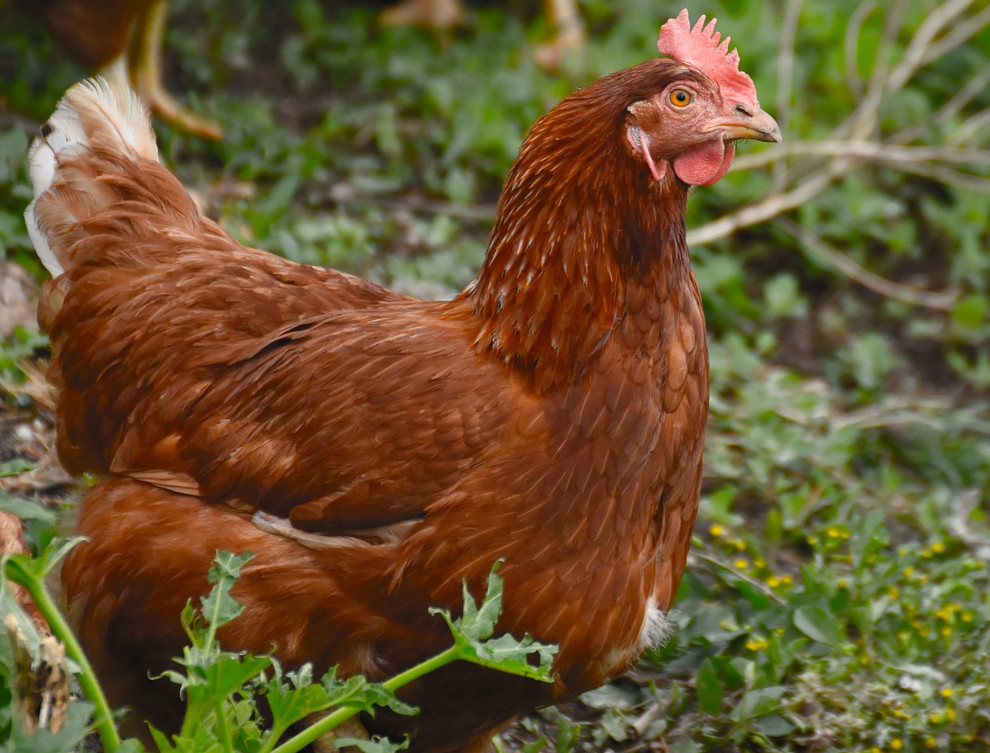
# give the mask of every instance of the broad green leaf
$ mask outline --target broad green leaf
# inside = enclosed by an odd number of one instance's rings
[[[795,610],[792,617],[794,626],[805,635],[813,640],[833,646],[837,646],[843,644],[843,638],[838,624],[834,616],[828,610],[815,606],[804,606]]]
[[[751,683],[754,672],[754,662],[742,656],[720,656],[712,658],[712,662],[728,689],[735,689]]]
[[[755,608],[761,611],[769,609],[774,603],[770,596],[763,590],[755,586],[748,582],[740,580],[735,583],[736,590]]]
[[[962,325],[974,329],[988,322],[990,318],[990,298],[984,294],[972,294],[963,298],[955,307],[952,312],[953,318]]]
[[[720,713],[722,708],[723,688],[721,681],[710,659],[706,659],[701,665],[697,674],[696,687],[699,705],[704,712],[714,716]]]
[[[203,684],[199,686],[206,700],[225,699],[270,666],[272,660],[267,657],[257,657],[249,655],[241,655],[224,652],[214,661],[208,665],[193,667],[191,674],[196,675],[202,672]],[[186,687],[190,697],[197,691],[194,687]]]
[[[754,726],[761,732],[769,737],[783,737],[792,733],[795,729],[794,725],[781,715],[777,714],[771,714],[759,718],[754,721]]]
[[[629,732],[627,723],[621,712],[615,709],[607,709],[600,719],[598,723],[605,731],[609,738],[617,742],[623,742],[629,738]]]
[[[581,725],[571,721],[562,715],[558,718],[557,735],[555,746],[555,753],[569,753],[574,749],[580,738],[581,730]]]
[[[780,699],[787,690],[782,686],[771,686],[762,688],[755,688],[745,692],[730,712],[729,717],[734,722],[762,717],[775,712],[780,708]]]
[[[31,470],[34,467],[32,463],[24,459],[16,458],[11,460],[0,463],[0,478],[12,476]]]
[[[24,521],[38,521],[44,526],[55,526],[58,519],[57,511],[49,506],[34,500],[21,497],[7,497],[0,490],[0,510],[12,514]]]

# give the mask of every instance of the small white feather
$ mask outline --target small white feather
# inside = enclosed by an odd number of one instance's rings
[[[658,608],[655,597],[651,596],[648,601],[645,609],[639,635],[639,650],[643,651],[649,648],[654,648],[665,642],[673,631],[673,627],[664,612]]]
[[[27,230],[36,253],[42,263],[49,272],[53,278],[62,274],[64,270],[56,255],[51,248],[46,235],[39,226],[34,211],[35,203],[34,199],[28,206],[24,213]]]

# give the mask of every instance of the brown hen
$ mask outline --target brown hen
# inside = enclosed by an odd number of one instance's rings
[[[504,559],[505,600],[498,629],[559,645],[551,686],[458,663],[425,678],[402,694],[423,711],[410,719],[381,714],[369,722],[372,732],[411,735],[413,751],[484,751],[496,729],[519,712],[572,697],[618,674],[659,638],[685,564],[698,503],[708,381],[703,313],[685,242],[684,211],[690,185],[715,183],[731,165],[735,139],[780,140],[777,124],[760,109],[753,85],[710,25],[690,27],[686,10],[660,32],[661,58],[612,74],[567,97],[532,127],[504,187],[485,262],[476,280],[453,301],[422,303],[337,271],[304,266],[242,246],[201,214],[175,178],[161,165],[147,120],[131,96],[91,80],[71,89],[31,150],[36,197],[25,215],[37,250],[52,273],[41,312],[53,342],[52,380],[59,390],[59,454],[67,469],[101,477],[80,504],[78,532],[90,538],[65,563],[63,579],[72,616],[113,701],[166,728],[174,724],[178,698],[172,684],[147,678],[167,668],[185,640],[177,618],[186,600],[206,592],[205,575],[217,548],[255,553],[234,591],[246,611],[221,633],[227,648],[276,653],[289,666],[307,662],[382,679],[447,646],[450,635],[428,606],[459,608],[462,580],[478,594],[495,559]]]

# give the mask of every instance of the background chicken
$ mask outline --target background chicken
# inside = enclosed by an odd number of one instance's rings
[[[566,54],[582,47],[586,40],[584,26],[575,0],[543,0],[543,5],[549,26],[554,35],[551,40],[537,47],[534,52],[534,57],[539,64],[551,70],[559,67]],[[404,0],[384,10],[380,19],[385,26],[413,25],[436,30],[447,30],[464,22],[464,9],[461,0]]]
[[[533,126],[507,179],[485,262],[475,282],[451,302],[423,303],[339,272],[302,266],[239,245],[199,212],[174,177],[158,164],[154,138],[137,102],[97,81],[72,88],[31,151],[36,198],[27,211],[28,229],[54,280],[46,286],[41,315],[54,343],[51,378],[59,390],[59,454],[67,469],[102,476],[82,503],[77,531],[90,538],[66,562],[63,581],[81,636],[113,698],[162,726],[174,724],[174,689],[147,676],[164,670],[185,639],[176,618],[187,599],[205,591],[204,575],[217,548],[255,553],[234,593],[247,609],[222,636],[228,647],[275,652],[290,666],[307,661],[381,679],[445,646],[447,630],[425,611],[430,604],[457,608],[464,579],[478,593],[494,560],[503,558],[506,595],[500,629],[560,645],[552,687],[459,664],[429,676],[405,695],[423,711],[411,720],[381,715],[372,721],[373,732],[412,733],[412,750],[481,750],[499,725],[522,710],[572,697],[623,670],[660,637],[685,561],[697,508],[707,401],[707,360],[702,309],[688,262],[683,213],[689,186],[715,183],[730,168],[736,139],[779,140],[779,127],[759,106],[753,84],[711,25],[690,27],[686,11],[663,27],[658,47],[667,56],[609,76],[568,97]]]
[[[132,87],[153,112],[174,125],[205,138],[216,139],[222,137],[219,125],[181,106],[163,85],[161,66],[162,46],[168,8],[168,0],[44,0],[37,2],[18,0],[17,4],[26,10],[42,16],[60,46],[77,62],[122,87]]]
[[[223,132],[217,123],[194,112],[180,104],[164,86],[162,55],[169,5],[167,0],[15,0],[16,7],[42,18],[61,49],[76,62],[118,86],[132,88],[156,115],[180,129],[208,139],[220,139]],[[585,42],[585,32],[579,13],[572,0],[545,0],[544,5],[548,23],[555,36],[534,50],[536,61],[550,70],[558,67],[568,51],[581,47]],[[419,26],[438,31],[450,29],[464,22],[464,10],[459,0],[407,0],[387,8],[380,16],[385,26]]]

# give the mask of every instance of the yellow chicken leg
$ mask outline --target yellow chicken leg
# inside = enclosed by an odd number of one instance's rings
[[[129,78],[132,87],[155,114],[170,123],[188,132],[208,139],[217,140],[222,139],[222,132],[218,124],[192,112],[178,103],[163,85],[161,67],[162,43],[167,13],[167,0],[155,0],[136,18],[127,61]]]

